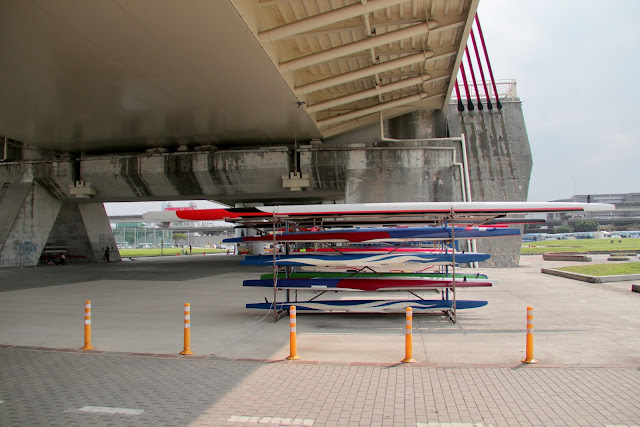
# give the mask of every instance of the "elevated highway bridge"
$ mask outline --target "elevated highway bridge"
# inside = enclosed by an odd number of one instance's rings
[[[87,261],[101,261],[104,248],[115,245],[102,202],[207,199],[229,204],[441,200],[525,200],[532,161],[519,99],[502,100],[503,108],[459,112],[450,102],[466,52],[479,0],[228,0],[146,1],[110,0],[55,2],[26,0],[0,3],[0,212],[0,266],[35,265],[44,246],[73,243]]]

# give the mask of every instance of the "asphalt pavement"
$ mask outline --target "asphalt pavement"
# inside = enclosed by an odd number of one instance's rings
[[[400,363],[404,356],[404,314],[298,314],[298,361],[289,361],[289,326],[287,316],[276,322],[270,312],[244,309],[244,304],[273,298],[270,290],[242,288],[242,280],[255,277],[269,269],[240,266],[238,256],[193,255],[91,265],[43,266],[0,271],[0,425],[409,425],[414,426],[483,425],[640,425],[640,294],[631,292],[631,282],[592,284],[539,273],[541,268],[571,263],[542,261],[541,256],[525,256],[518,269],[477,269],[499,282],[491,288],[460,290],[458,298],[489,301],[486,307],[459,312],[455,325],[442,315],[414,315],[413,364]],[[534,306],[535,365],[523,364],[527,306]],[[92,343],[96,350],[83,352],[84,300],[92,300]],[[191,356],[183,356],[183,303],[191,303]],[[596,256],[594,262],[606,262],[606,256]]]

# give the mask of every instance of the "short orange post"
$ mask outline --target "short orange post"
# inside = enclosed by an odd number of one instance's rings
[[[405,358],[401,361],[404,363],[413,363],[417,361],[412,357],[412,308],[407,306],[406,311],[405,344]]]
[[[290,355],[285,359],[292,360],[296,360],[301,358],[297,354],[297,344],[296,331],[297,327],[296,314],[296,306],[290,306]]]
[[[184,347],[183,351],[178,354],[184,355],[191,355],[194,353],[190,349],[190,304],[185,302],[184,307]]]
[[[86,299],[85,304],[85,309],[84,342],[84,347],[80,348],[83,350],[92,350],[95,348],[91,344],[91,301]]]
[[[534,359],[533,328],[533,307],[529,306],[527,308],[527,324],[526,347],[526,358],[521,362],[531,364],[538,363],[538,361]]]

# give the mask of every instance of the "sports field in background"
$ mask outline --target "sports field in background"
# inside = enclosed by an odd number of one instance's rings
[[[165,256],[169,256],[184,255],[181,248],[165,248],[161,250],[160,248],[140,248],[138,249],[119,249],[121,257],[142,257]],[[193,247],[191,255],[193,256],[198,255],[220,253],[226,253],[227,249],[198,248]],[[186,254],[188,257],[188,249]]]
[[[525,255],[530,254],[539,254],[555,252],[569,252],[586,253],[590,251],[612,251],[616,252],[623,251],[635,251],[640,250],[640,239],[636,238],[623,238],[619,239],[582,239],[560,240],[546,240],[531,242],[527,242],[522,244],[521,254]]]

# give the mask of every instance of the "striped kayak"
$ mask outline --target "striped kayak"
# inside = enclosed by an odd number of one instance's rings
[[[453,300],[423,300],[419,299],[413,300],[358,300],[352,299],[350,300],[321,300],[286,302],[278,302],[274,304],[267,302],[246,304],[246,308],[255,309],[265,309],[288,310],[292,305],[295,306],[297,311],[316,312],[405,312],[406,308],[411,307],[415,312],[434,311],[442,311],[452,309]],[[482,307],[487,305],[488,301],[458,300],[456,303],[456,309],[468,309]]]
[[[278,273],[278,279],[291,278],[301,279],[304,278],[384,278],[402,277],[423,278],[439,278],[452,277],[452,275],[447,273],[395,272],[357,272],[353,271],[335,272],[299,272],[289,273],[288,278],[286,273]],[[465,278],[470,279],[488,279],[487,275],[478,273],[476,274],[465,274],[457,273],[455,277],[461,280]],[[260,275],[260,279],[267,280],[265,279],[273,280],[273,273],[268,273]]]
[[[275,286],[279,289],[289,289],[322,291],[327,290],[354,291],[387,291],[410,290],[428,290],[453,287],[453,280],[449,278],[428,278],[424,279],[402,278],[314,278],[312,279],[278,279]],[[470,280],[456,280],[455,284],[456,288],[481,287],[487,287],[492,286],[492,282],[485,280],[468,279]],[[261,287],[267,287],[272,288],[274,285],[273,280],[263,279],[265,280],[245,280],[242,286]]]
[[[519,229],[514,228],[469,226],[465,227],[404,227],[362,228],[297,232],[228,238],[222,241],[228,243],[251,242],[261,241],[268,242],[274,241],[279,242],[350,242],[354,243],[363,242],[402,242],[456,239],[469,239],[495,237],[517,236],[521,234]]]
[[[451,265],[453,261],[453,253],[397,254],[352,254],[332,255],[310,254],[301,253],[289,255],[275,255],[275,262],[277,266],[316,266],[339,267],[368,266],[419,265],[423,266],[436,265]],[[266,266],[273,265],[274,255],[248,255],[239,263],[243,265]],[[484,261],[490,258],[490,254],[476,253],[461,253],[455,255],[455,263],[468,263]]]

